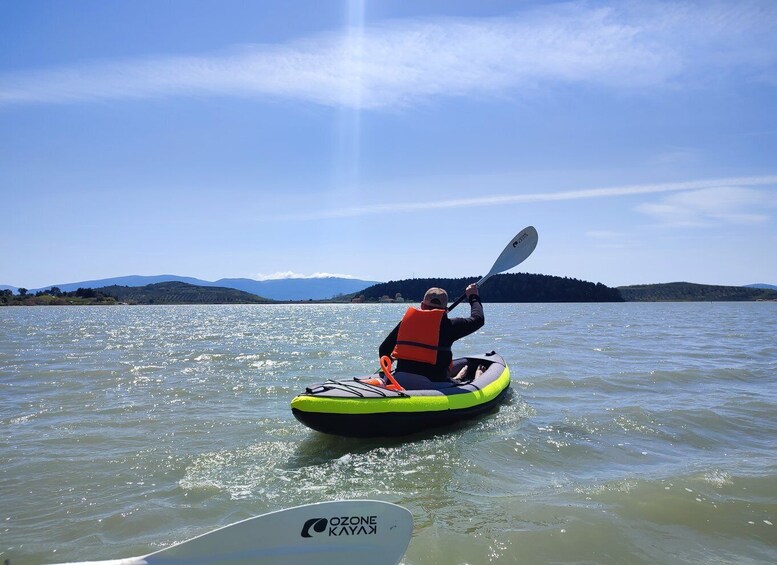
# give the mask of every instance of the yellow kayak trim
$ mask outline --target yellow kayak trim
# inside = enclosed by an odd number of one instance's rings
[[[415,396],[405,396],[382,398],[344,398],[328,397],[303,394],[296,396],[291,402],[291,408],[304,412],[313,413],[348,414],[354,415],[403,412],[407,413],[418,412],[429,412],[465,409],[485,403],[495,398],[510,385],[510,370],[506,365],[500,376],[481,389],[466,393],[461,393],[449,395]]]

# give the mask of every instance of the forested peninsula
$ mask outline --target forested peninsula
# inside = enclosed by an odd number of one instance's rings
[[[0,306],[34,306],[57,305],[110,305],[117,304],[117,299],[107,296],[100,291],[88,288],[80,288],[75,291],[63,292],[57,286],[46,290],[39,291],[33,294],[24,288],[18,288],[19,294],[15,295],[8,289],[0,290]]]
[[[229,288],[221,287],[200,286],[179,282],[164,282],[137,287],[121,286],[110,286],[93,289],[82,288],[71,292],[63,292],[55,287],[30,295],[25,292],[19,295],[14,295],[9,291],[0,291],[0,305],[75,305],[140,304],[266,304],[274,301],[249,293]]]

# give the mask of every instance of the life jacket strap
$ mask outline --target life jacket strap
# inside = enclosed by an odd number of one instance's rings
[[[398,345],[408,345],[436,351],[441,352],[447,352],[452,351],[451,347],[444,347],[431,345],[417,342],[413,341],[407,341],[405,340],[401,341],[399,340],[395,343]]]

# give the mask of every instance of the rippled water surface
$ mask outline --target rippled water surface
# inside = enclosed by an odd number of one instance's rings
[[[487,326],[454,346],[457,354],[498,351],[512,368],[513,384],[507,400],[497,411],[468,424],[400,440],[352,440],[321,435],[305,428],[290,415],[289,400],[307,385],[330,377],[345,378],[374,370],[377,346],[405,310],[401,305],[360,305],[29,307],[0,309],[0,557],[14,565],[134,556],[250,516],[305,503],[344,498],[376,498],[404,505],[415,515],[414,536],[403,564],[489,563],[776,563],[777,551],[777,304],[771,303],[485,305]]]

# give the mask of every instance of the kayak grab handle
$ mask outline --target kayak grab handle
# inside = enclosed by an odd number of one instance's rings
[[[396,391],[404,391],[405,389],[397,382],[392,373],[392,360],[389,356],[385,356],[380,357],[380,365],[383,372],[389,382],[386,386],[386,389]]]

